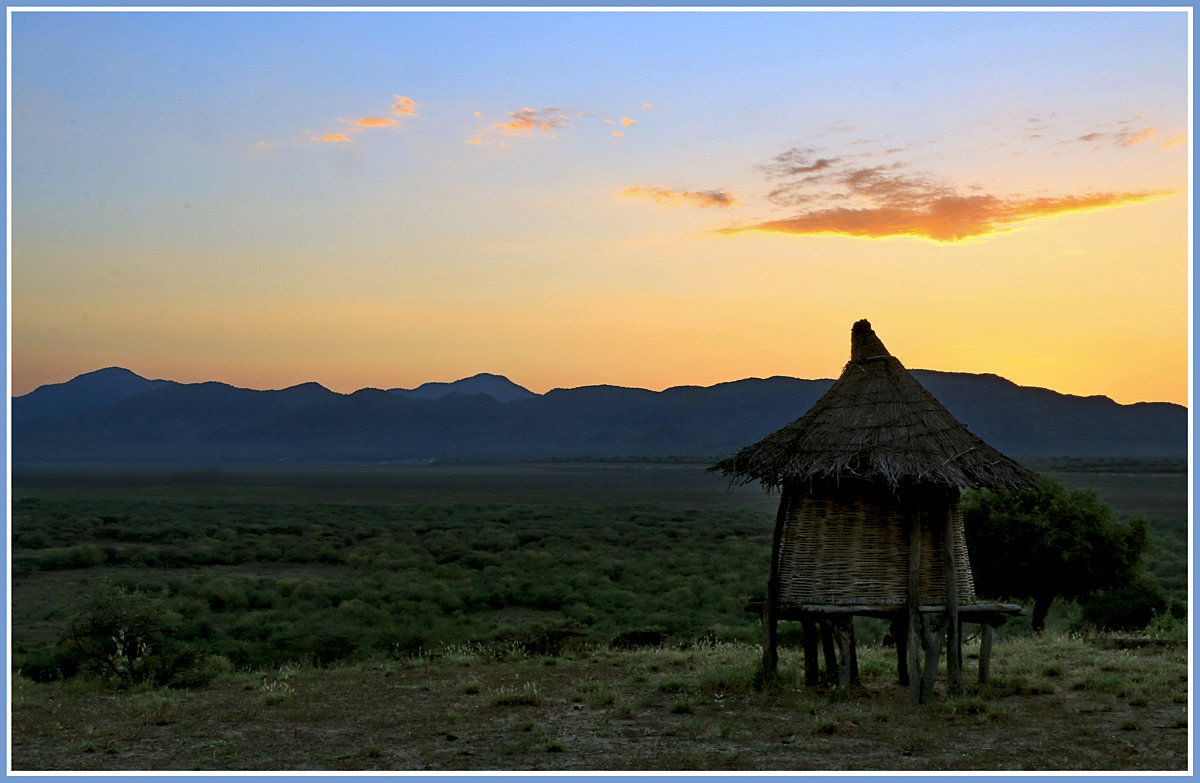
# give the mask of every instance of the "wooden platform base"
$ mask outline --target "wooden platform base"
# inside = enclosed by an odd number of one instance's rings
[[[792,605],[769,607],[764,598],[749,601],[746,609],[760,614],[763,628],[763,667],[765,673],[775,672],[778,664],[777,625],[780,620],[802,622],[803,630],[806,685],[820,684],[818,644],[823,648],[827,679],[844,689],[858,681],[853,617],[857,615],[890,619],[892,637],[896,643],[899,684],[909,687],[913,702],[924,703],[932,695],[941,650],[944,644],[950,645],[947,651],[948,688],[953,695],[963,693],[961,642],[963,622],[980,625],[979,684],[986,684],[989,678],[991,650],[997,628],[1011,616],[1025,615],[1025,609],[1015,604],[985,603],[959,606],[957,613],[958,633],[949,634],[946,606],[942,605],[922,605],[918,607],[919,627],[910,628],[910,609],[905,606],[877,605]]]

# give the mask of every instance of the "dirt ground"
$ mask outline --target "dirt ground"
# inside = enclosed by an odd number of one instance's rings
[[[200,690],[135,689],[122,693],[73,683],[36,684],[18,678],[13,685],[11,770],[165,770],[614,771],[695,770],[762,771],[848,770],[873,771],[972,770],[1187,770],[1189,746],[1185,668],[1175,696],[1150,700],[1096,686],[1019,687],[951,698],[942,693],[924,707],[910,706],[906,690],[880,677],[844,696],[827,690],[786,686],[765,692],[744,688],[727,691],[688,656],[604,653],[576,658],[390,662],[328,670],[288,667],[265,674],[228,674]]]

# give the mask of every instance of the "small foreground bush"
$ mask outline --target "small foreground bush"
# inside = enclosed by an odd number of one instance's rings
[[[179,617],[168,611],[163,596],[105,585],[84,609],[72,618],[56,652],[47,660],[36,663],[29,676],[52,679],[69,677],[77,673],[92,674],[122,687],[149,681],[157,685],[186,688],[207,686],[219,669],[196,649],[178,642],[173,636]]]

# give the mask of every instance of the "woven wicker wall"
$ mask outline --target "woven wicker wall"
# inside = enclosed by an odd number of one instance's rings
[[[843,487],[834,490],[786,491],[781,501],[787,505],[778,558],[779,600],[781,606],[807,604],[830,605],[864,604],[904,606],[907,602],[909,534],[908,515],[919,507],[922,527],[920,601],[924,604],[944,604],[946,586],[943,547],[946,514],[953,516],[953,543],[956,557],[958,602],[963,605],[974,602],[974,587],[963,531],[961,507],[956,493],[950,497],[934,493],[903,502],[888,492],[854,490]]]

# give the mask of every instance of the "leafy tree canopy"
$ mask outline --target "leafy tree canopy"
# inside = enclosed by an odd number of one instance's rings
[[[1047,612],[1054,599],[1085,600],[1103,591],[1118,589],[1132,584],[1138,576],[1138,563],[1147,543],[1147,524],[1137,517],[1123,523],[1093,490],[1070,490],[1057,480],[1044,475],[1038,489],[1007,493],[972,491],[963,496],[964,528],[979,594],[1035,601],[1031,624],[1036,632],[1043,630]]]

